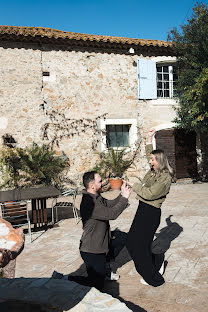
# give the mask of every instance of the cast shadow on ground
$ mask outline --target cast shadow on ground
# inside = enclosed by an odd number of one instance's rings
[[[155,234],[156,239],[153,241],[152,246],[152,252],[156,254],[165,254],[166,251],[170,248],[171,244],[172,241],[178,237],[183,230],[183,228],[176,222],[172,222],[171,219],[172,215],[169,215],[166,219],[167,226],[166,226],[160,230],[160,232]],[[115,250],[115,260],[112,264],[113,271],[115,271],[119,268],[126,264],[127,262],[131,261],[131,258],[125,246],[127,237],[127,233],[123,232],[118,229],[117,229],[113,232],[114,240],[113,238],[113,243]]]
[[[67,311],[71,309],[77,305],[87,294],[91,288],[89,287],[81,287],[77,292],[75,284],[75,294],[71,297],[69,296],[69,300],[63,300],[63,294],[65,294],[65,298],[67,298],[65,281],[58,280],[51,280],[47,278],[24,278],[25,284],[25,288],[18,287],[18,283],[20,286],[23,278],[16,278],[14,281],[14,287],[10,289],[9,293],[6,286],[1,289],[0,298],[0,311],[3,312],[44,312],[51,311],[62,312]],[[57,292],[54,297],[49,296],[50,292],[50,284],[53,292],[54,290],[53,282],[56,282]],[[14,289],[19,294],[19,298],[17,301],[17,297],[14,293]],[[47,283],[47,287],[40,286],[43,282]],[[71,288],[69,286],[69,292],[71,292]],[[12,280],[10,284],[11,287]]]
[[[170,247],[172,241],[178,237],[183,230],[183,228],[176,222],[172,222],[171,219],[172,215],[169,215],[166,219],[167,226],[166,226],[160,230],[160,232],[155,234],[156,238],[153,242],[152,245],[152,249],[153,253],[158,254],[164,254]]]

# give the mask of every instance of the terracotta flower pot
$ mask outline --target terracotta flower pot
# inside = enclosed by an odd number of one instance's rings
[[[109,180],[110,186],[112,190],[120,190],[123,182],[124,181],[120,178],[110,178]]]

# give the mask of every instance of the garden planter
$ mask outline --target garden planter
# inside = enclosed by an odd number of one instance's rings
[[[120,178],[110,178],[109,180],[110,186],[112,190],[120,190],[123,182],[124,181]]]

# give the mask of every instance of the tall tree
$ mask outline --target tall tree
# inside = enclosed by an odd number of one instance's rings
[[[192,16],[188,19],[186,24],[182,25],[179,29],[175,28],[171,30],[168,36],[168,40],[171,40],[176,50],[177,60],[178,81],[177,84],[177,94],[179,101],[179,105],[176,110],[177,116],[174,121],[178,124],[178,127],[196,131],[199,135],[201,143],[202,161],[202,178],[208,180],[208,6],[204,3],[197,3],[193,9]]]

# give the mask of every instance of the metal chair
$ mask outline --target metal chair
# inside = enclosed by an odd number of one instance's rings
[[[54,210],[55,208],[56,222],[58,222],[58,208],[68,207],[72,208],[74,217],[76,224],[78,224],[79,220],[79,218],[77,210],[75,206],[75,201],[77,194],[78,190],[77,188],[75,189],[63,190],[60,196],[61,197],[71,196],[73,197],[73,201],[72,202],[64,201],[58,201],[59,197],[54,199],[53,203],[52,204],[52,221],[54,224]],[[54,203],[55,201],[55,205]]]
[[[1,203],[2,218],[7,221],[11,223],[13,227],[18,227],[28,224],[28,232],[30,236],[30,242],[32,242],[31,227],[30,219],[29,217],[27,201],[12,201],[10,202],[5,202]]]

